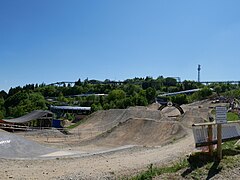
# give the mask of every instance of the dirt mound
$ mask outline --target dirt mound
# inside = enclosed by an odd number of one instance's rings
[[[116,126],[120,123],[122,123],[129,119],[133,118],[148,119],[152,119],[158,121],[166,120],[166,119],[159,110],[156,110],[150,109],[146,107],[131,107],[127,109],[114,109],[103,111],[98,111],[89,116],[85,121],[85,122],[80,125],[76,128],[70,131],[70,133],[81,134],[81,138],[84,139],[91,137],[96,136],[105,132],[111,129]]]
[[[153,103],[149,105],[148,104],[148,108],[154,110],[158,110],[159,109],[161,105],[158,103]]]
[[[209,116],[211,116],[211,109],[209,108],[211,104],[210,105],[209,101],[199,101],[201,102],[197,102],[187,105],[183,105],[182,108],[183,108],[185,112],[183,116],[182,116],[180,121],[187,127],[191,127],[193,123],[201,123],[207,121],[208,121]]]
[[[7,132],[2,130],[0,130],[0,157],[3,158],[28,158],[39,157],[46,154],[55,152],[56,150],[41,145],[32,141],[24,139],[24,138]]]
[[[98,111],[87,118],[86,122],[82,124],[79,128],[86,128],[90,129],[95,128],[105,127],[107,126],[111,128],[112,127],[120,122],[124,122],[126,120],[130,118],[147,118],[151,119],[160,120],[163,116],[161,112],[157,110],[148,109],[148,108],[139,106],[141,107],[131,107],[127,109],[114,109]]]
[[[158,146],[175,141],[176,140],[185,136],[186,132],[179,122],[173,121],[158,121],[147,119],[130,118],[124,122],[118,125],[107,132],[102,134],[91,140],[86,143],[89,144],[93,144],[101,146],[118,146],[133,145],[154,146]]]
[[[185,114],[180,116],[176,118],[167,117],[171,115],[179,114],[178,110],[173,107],[168,107],[162,111],[157,110],[159,104],[154,104],[148,107],[131,107],[127,109],[113,109],[105,111],[99,111],[89,116],[87,120],[82,124],[73,130],[72,132],[78,131],[79,134],[84,143],[88,142],[95,144],[99,146],[112,146],[135,145],[158,146],[172,141],[180,138],[186,135],[186,127],[190,128],[193,123],[204,122],[207,118],[209,111],[209,103],[204,101],[187,105],[182,105],[183,110],[184,108]]]

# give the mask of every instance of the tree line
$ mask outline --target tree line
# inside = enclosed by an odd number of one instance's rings
[[[144,78],[138,78],[128,79],[120,83],[112,83],[108,79],[101,83],[101,81],[84,79],[84,81],[78,80],[73,85],[69,84],[63,84],[63,86],[39,84],[28,84],[22,87],[18,86],[10,89],[8,92],[2,91],[0,93],[0,118],[9,117],[18,117],[37,109],[47,110],[51,105],[63,105],[86,106],[91,106],[92,111],[112,109],[120,108],[121,109],[131,106],[145,106],[154,102],[156,97],[167,92],[174,92],[200,88],[201,90],[190,95],[181,94],[167,98],[167,99],[180,105],[207,98],[222,95],[230,97],[240,97],[240,89],[238,84],[214,84],[206,85],[193,81],[186,80],[182,82],[178,82],[175,78],[159,76],[158,78],[153,78],[148,76]],[[87,96],[75,96],[73,95],[87,94]],[[93,94],[106,94],[99,97]]]

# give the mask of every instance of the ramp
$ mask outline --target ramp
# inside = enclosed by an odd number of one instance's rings
[[[39,110],[34,110],[36,111],[32,111],[32,112],[25,115],[24,116],[12,119],[3,119],[3,121],[11,123],[25,123],[36,119],[43,118],[45,116],[50,115],[48,114],[52,115],[53,113],[49,111]]]
[[[0,130],[0,158],[5,158],[9,159],[9,158],[13,159],[22,158],[33,158],[40,157],[46,154],[52,153],[58,151],[54,149],[46,147],[37,143],[26,139],[20,136],[15,135],[2,130]]]

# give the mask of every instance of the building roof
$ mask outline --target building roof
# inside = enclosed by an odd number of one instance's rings
[[[91,107],[84,107],[70,106],[51,106],[50,109],[53,110],[74,110],[87,111],[91,111]]]
[[[172,96],[180,94],[188,94],[196,92],[202,90],[200,89],[193,89],[189,90],[182,91],[170,93],[161,94],[160,96]]]
[[[33,120],[40,119],[49,114],[51,114],[52,116],[53,113],[49,111],[39,110],[34,110],[36,111],[32,111],[32,112],[20,117],[11,119],[3,119],[3,121],[11,123],[25,123]]]

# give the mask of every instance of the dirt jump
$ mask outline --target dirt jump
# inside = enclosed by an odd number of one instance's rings
[[[184,132],[184,128],[177,122],[160,122],[152,120],[140,119],[136,119],[130,118],[124,122],[112,128],[106,132],[102,134],[87,142],[89,144],[94,144],[99,146],[103,145],[110,146],[122,146],[129,145],[150,146],[159,146],[165,143],[168,143],[183,137],[187,134]]]
[[[43,132],[42,136],[41,132],[33,133],[19,133],[16,135],[0,131],[0,146],[1,150],[0,155],[1,167],[0,174],[4,174],[4,178],[9,178],[24,179],[26,175],[33,179],[111,179],[125,175],[131,174],[147,167],[150,163],[155,164],[165,164],[174,161],[175,159],[194,151],[194,143],[191,126],[195,122],[202,122],[208,118],[211,102],[205,101],[195,103],[181,106],[185,112],[182,116],[177,109],[171,107],[165,108],[161,111],[158,110],[159,104],[154,104],[148,107],[131,107],[127,109],[119,109],[96,112],[90,115],[77,127],[71,130],[69,135]],[[27,169],[18,170],[21,164],[28,166],[31,165],[35,173],[33,173]],[[27,158],[27,160],[12,160],[7,158]],[[48,159],[47,157],[55,157],[55,159]],[[45,172],[43,176],[42,170]]]
[[[158,146],[169,141],[174,139],[178,139],[184,136],[184,127],[177,121],[164,116],[162,112],[158,110],[145,107],[133,107],[126,109],[119,109],[115,110],[99,111],[89,116],[87,120],[76,128],[69,132],[75,134],[80,133],[81,139],[87,139],[90,144],[107,145],[115,146],[128,145]]]

